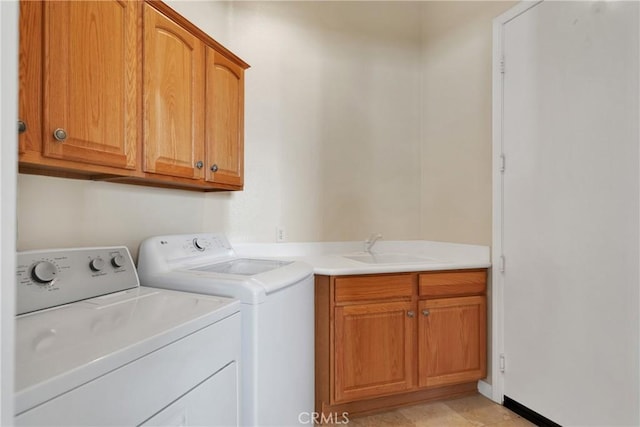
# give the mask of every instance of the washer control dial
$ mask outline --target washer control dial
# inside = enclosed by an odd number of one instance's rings
[[[203,251],[206,249],[206,245],[200,239],[196,238],[194,238],[193,241],[193,246],[199,251]]]
[[[51,284],[56,277],[58,272],[57,267],[52,263],[48,261],[39,261],[31,268],[31,276],[33,280],[39,284],[46,285]]]
[[[101,271],[104,267],[105,263],[103,259],[99,257],[95,258],[90,261],[90,267],[92,271],[97,272]]]
[[[124,266],[125,264],[125,257],[119,254],[117,254],[111,258],[111,262],[112,266],[116,268],[120,268]]]

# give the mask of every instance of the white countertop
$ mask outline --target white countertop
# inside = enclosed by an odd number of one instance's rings
[[[376,243],[372,250],[373,258],[383,262],[369,263],[350,259],[344,256],[370,256],[364,252],[363,241],[347,242],[272,243],[232,243],[237,255],[241,257],[286,259],[306,262],[312,266],[315,274],[328,275],[347,275],[402,272],[481,268],[490,268],[490,247],[484,246],[417,240],[405,241],[387,241],[381,240]],[[395,258],[388,263],[388,258]]]

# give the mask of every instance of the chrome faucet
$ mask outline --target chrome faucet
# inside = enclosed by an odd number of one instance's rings
[[[370,235],[368,239],[364,241],[364,251],[370,253],[373,247],[377,241],[383,237],[380,233],[375,233]]]

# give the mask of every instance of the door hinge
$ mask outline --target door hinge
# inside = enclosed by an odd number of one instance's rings
[[[500,354],[499,359],[499,366],[500,372],[504,373],[505,371],[505,356],[504,354]]]
[[[506,168],[506,158],[505,154],[501,154],[500,157],[500,162],[499,169],[503,174]]]
[[[500,70],[501,74],[504,74],[505,72],[505,60],[504,55],[500,60]]]
[[[504,255],[501,255],[499,258],[499,271],[502,273],[506,272],[505,271],[506,263],[506,259]]]

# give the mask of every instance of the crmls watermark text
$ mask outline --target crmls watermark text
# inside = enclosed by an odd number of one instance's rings
[[[301,412],[298,417],[299,422],[302,424],[348,424],[349,422],[348,412],[336,413],[327,413],[329,414],[314,412]]]

